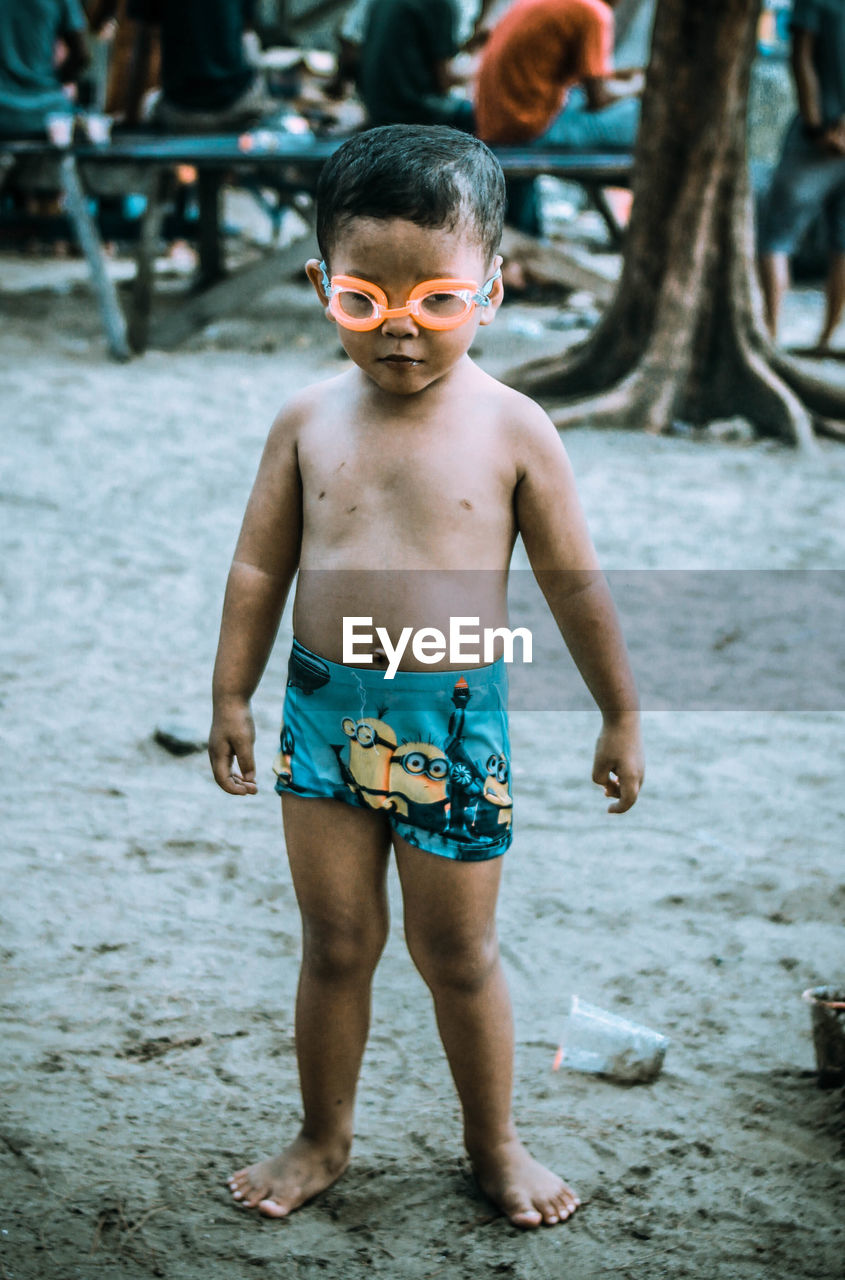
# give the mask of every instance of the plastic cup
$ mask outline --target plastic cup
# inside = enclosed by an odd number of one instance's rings
[[[71,145],[74,122],[74,116],[69,113],[53,113],[46,116],[46,131],[50,142],[57,147],[66,148]]]
[[[835,1087],[845,1083],[845,988],[825,987],[810,988],[802,994],[811,1007],[813,1039],[818,1071],[818,1082],[821,1087]]]
[[[97,145],[104,145],[110,142],[112,122],[110,116],[100,113],[89,113],[84,118],[84,129],[90,143]]]
[[[603,1075],[623,1083],[651,1082],[659,1075],[669,1043],[669,1038],[653,1030],[590,1004],[573,995],[570,1012],[565,1025],[560,1055],[561,1064],[575,1070]]]

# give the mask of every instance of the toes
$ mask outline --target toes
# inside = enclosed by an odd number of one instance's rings
[[[507,1216],[513,1225],[523,1228],[535,1228],[541,1225],[543,1221],[543,1215],[540,1210],[531,1205],[526,1205],[517,1209],[507,1211]]]
[[[259,1186],[255,1186],[248,1175],[248,1171],[244,1170],[231,1176],[227,1181],[233,1199],[243,1208],[255,1208],[259,1203],[269,1192],[269,1187],[263,1183]]]
[[[245,1207],[252,1209],[256,1208],[268,1196],[270,1188],[263,1184],[261,1187],[253,1188],[247,1193],[244,1194],[242,1202]]]
[[[283,1218],[289,1215],[289,1208],[274,1200],[265,1198],[258,1202],[257,1207],[263,1215],[273,1218]]]
[[[233,1197],[237,1201],[242,1201],[248,1193],[250,1184],[245,1169],[233,1175],[227,1180],[227,1185]]]
[[[580,1204],[580,1201],[575,1193],[571,1191],[567,1188],[563,1188],[561,1192],[557,1195],[552,1203],[552,1212],[556,1214],[559,1220],[563,1221],[572,1216]]]
[[[581,1203],[580,1199],[575,1192],[568,1188],[564,1188],[562,1195],[559,1200],[565,1208],[568,1215],[574,1213]]]

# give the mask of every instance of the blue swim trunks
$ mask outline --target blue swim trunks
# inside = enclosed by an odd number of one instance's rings
[[[391,827],[412,846],[455,860],[476,861],[503,855],[512,840],[512,799],[510,789],[510,750],[507,720],[507,674],[504,662],[461,671],[399,672],[389,681],[381,669],[355,668],[328,661],[294,641],[289,663],[280,749],[274,763],[277,791],[312,798],[332,798],[385,813]]]

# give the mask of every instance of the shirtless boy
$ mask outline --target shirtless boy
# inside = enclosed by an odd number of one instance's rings
[[[603,716],[592,772],[618,814],[633,806],[643,775],[637,696],[615,613],[580,510],[571,470],[557,432],[539,406],[480,371],[468,353],[479,326],[491,323],[503,296],[498,254],[504,192],[501,170],[483,143],[449,128],[394,125],[363,133],[344,144],[323,169],[318,196],[318,238],[324,262],[309,261],[307,273],[352,363],[346,371],[294,397],[272,426],[245,517],[227,587],[214,680],[214,715],[209,748],[215,779],[231,795],[256,792],[250,701],[272,648],[287,593],[298,570],[291,657],[277,774],[287,849],[303,925],[303,954],[296,1008],[296,1042],[304,1115],[301,1131],[282,1153],[232,1174],[228,1184],[240,1205],[282,1218],[336,1180],[347,1167],[354,1128],[354,1097],[369,1025],[371,980],[388,932],[386,873],[392,847],[400,877],[407,948],[433,996],[437,1022],[462,1107],[466,1148],[482,1190],[516,1226],[531,1227],[565,1221],[580,1204],[576,1192],[531,1157],[517,1135],[512,1112],[513,1031],[509,997],[496,943],[495,910],[503,854],[512,836],[503,661],[457,666],[422,643],[407,646],[394,679],[386,679],[387,655],[405,628],[447,630],[454,615],[478,617],[482,628],[506,626],[506,574],[518,533],[562,634]],[[344,663],[342,617],[369,617],[391,642],[357,644],[354,663]]]

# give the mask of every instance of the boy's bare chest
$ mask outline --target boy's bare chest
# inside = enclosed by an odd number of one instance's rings
[[[304,530],[307,541],[346,545],[384,540],[385,545],[407,548],[425,545],[431,550],[448,540],[463,542],[465,550],[492,537],[504,545],[510,540],[512,521],[512,482],[506,460],[497,456],[488,439],[483,449],[474,431],[463,431],[458,424],[454,430],[427,434],[376,432],[365,438],[339,431],[331,442],[320,434],[300,450],[300,470],[303,488]]]
[[[399,437],[391,439],[382,434],[364,444],[350,439],[338,441],[340,447],[328,452],[320,448],[306,450],[300,459],[305,499],[325,503],[324,514],[335,508],[347,510],[346,504],[365,498],[371,510],[412,509],[471,511],[478,505],[500,505],[507,497],[507,468],[487,449],[480,451],[473,435],[456,430],[451,440],[446,432],[424,441]]]

